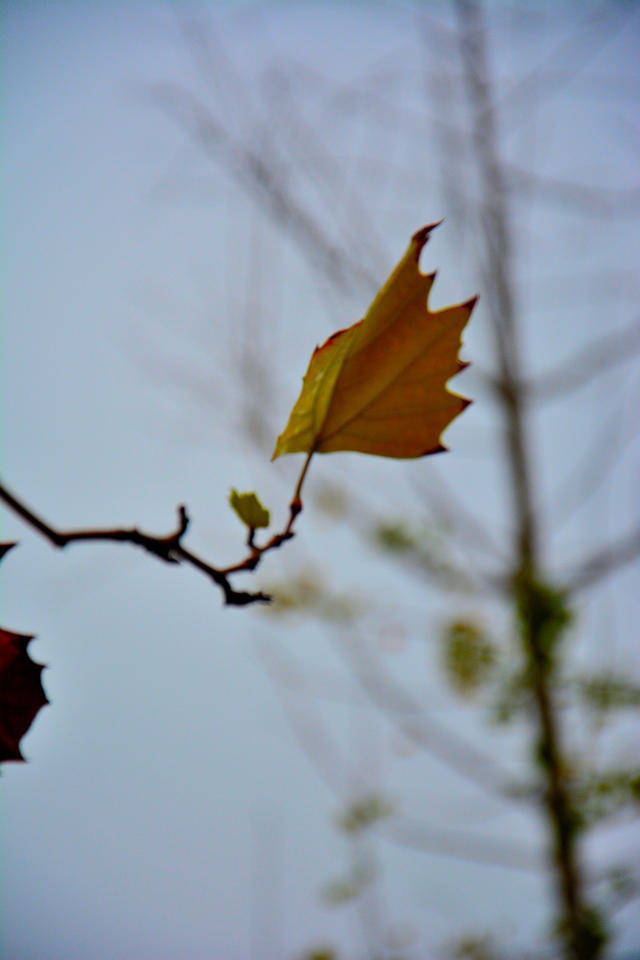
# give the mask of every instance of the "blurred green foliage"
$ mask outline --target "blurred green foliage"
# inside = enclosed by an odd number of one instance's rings
[[[372,883],[375,878],[375,871],[370,867],[356,864],[351,871],[345,877],[333,880],[326,884],[323,890],[323,900],[332,907],[338,907],[350,902],[360,896],[364,889]]]
[[[269,585],[268,592],[273,594],[274,599],[267,609],[272,614],[279,616],[302,613],[311,614],[326,622],[334,624],[344,624],[352,621],[360,611],[360,606],[356,598],[346,593],[338,593],[330,589],[319,572],[310,568],[290,577],[281,583]]]
[[[315,493],[314,498],[314,502],[318,509],[322,511],[335,521],[341,519],[346,515],[349,506],[346,492],[335,483],[324,482]]]
[[[498,954],[491,938],[487,935],[483,936],[464,936],[452,943],[449,948],[449,953],[453,960],[498,960]]]
[[[515,671],[511,671],[501,677],[498,686],[497,696],[494,705],[493,720],[499,724],[508,724],[529,705],[531,697],[530,686],[527,676],[526,671],[521,668]]]
[[[394,806],[389,800],[378,794],[373,793],[360,798],[352,803],[336,817],[336,823],[340,830],[348,834],[352,834],[362,831],[376,822],[393,814]]]
[[[373,531],[373,537],[378,546],[391,552],[402,553],[419,549],[420,544],[416,533],[412,531],[407,523],[403,521],[394,521],[392,522],[379,522]]]
[[[573,615],[568,606],[564,592],[544,583],[533,581],[528,577],[523,577],[516,585],[516,606],[519,629],[527,654],[531,653],[529,646],[530,639],[536,637],[536,654],[539,660],[539,664],[547,673],[554,668],[557,645],[563,633],[572,621]]]
[[[566,918],[555,925],[555,933],[562,940],[575,945],[575,956],[589,958],[600,957],[610,938],[609,930],[602,911],[594,907],[586,907],[581,915],[577,934],[570,929]]]
[[[640,707],[640,686],[624,679],[613,675],[606,675],[602,676],[577,678],[573,683],[580,698],[585,705],[602,713],[610,711],[628,708]]]
[[[496,654],[493,646],[479,626],[470,620],[457,619],[449,623],[444,629],[442,636],[442,663],[448,682],[457,693],[464,696],[472,695],[489,677],[496,662]]]
[[[597,774],[577,782],[574,791],[575,801],[585,822],[592,824],[626,808],[640,807],[640,768],[634,769],[621,769]]]

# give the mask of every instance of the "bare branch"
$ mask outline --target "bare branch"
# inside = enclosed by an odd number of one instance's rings
[[[627,436],[623,436],[620,427],[623,422],[623,404],[619,404],[607,417],[590,444],[589,449],[579,464],[575,466],[547,502],[546,506],[549,516],[553,518],[554,533],[558,532],[562,525],[577,511],[586,504],[611,472],[625,448],[634,439],[634,435],[630,430]]]
[[[451,487],[444,484],[436,469],[432,469],[428,484],[422,479],[414,481],[414,488],[422,500],[430,506],[436,516],[442,518],[446,524],[455,529],[459,539],[464,540],[469,545],[504,562],[506,560],[505,553],[499,546],[487,527],[468,509],[462,499],[455,494]],[[434,481],[438,481],[437,488]]]
[[[409,739],[463,777],[493,795],[506,794],[513,790],[508,775],[492,760],[463,739],[434,720],[403,686],[399,684],[388,674],[384,674],[380,666],[367,651],[364,644],[351,639],[340,643],[340,650],[348,659],[358,679],[375,704],[384,711],[396,727]]]
[[[272,645],[259,641],[256,647],[273,681],[291,728],[303,751],[326,785],[340,796],[345,797],[346,762],[336,743],[317,713],[311,711],[303,677],[294,659],[282,650],[276,652]],[[513,842],[483,837],[470,832],[433,826],[400,814],[383,819],[372,825],[379,837],[394,844],[467,861],[495,865],[528,872],[539,872],[545,865],[543,858],[531,848]],[[296,701],[295,690],[300,694]]]
[[[289,76],[281,71],[272,71],[265,86],[271,112],[269,128],[278,129],[278,142],[286,147],[296,170],[304,170],[306,181],[318,194],[321,204],[332,204],[344,243],[362,263],[368,263],[376,274],[384,274],[388,261],[383,243],[376,233],[376,228],[367,205],[361,200],[353,185],[348,180],[343,167],[325,147],[325,141],[317,135],[298,108],[293,93],[297,86],[297,75]]]
[[[50,525],[0,483],[0,499],[26,523],[36,530],[55,547],[62,549],[72,543],[94,541],[129,543],[138,546],[167,563],[187,563],[209,577],[222,590],[225,605],[244,606],[259,602],[269,602],[272,597],[260,591],[252,592],[234,590],[230,580],[230,575],[243,571],[254,571],[258,566],[264,554],[279,547],[294,536],[293,526],[296,518],[302,510],[301,490],[312,455],[308,454],[305,461],[290,505],[288,522],[283,529],[261,546],[254,542],[254,530],[250,528],[247,543],[249,551],[246,557],[237,563],[223,568],[213,566],[183,546],[182,541],[190,522],[185,505],[180,504],[177,509],[178,521],[175,531],[163,537],[146,533],[135,527],[71,530],[60,530]]]
[[[636,217],[640,209],[640,188],[634,187],[627,188],[595,186],[541,175],[506,164],[507,183],[510,190],[514,191],[535,189],[537,199],[549,202],[556,208],[562,206],[576,210],[584,215],[599,218],[610,216],[623,217]]]
[[[264,149],[259,151],[236,139],[219,123],[208,108],[190,91],[166,84],[156,84],[151,91],[153,99],[200,147],[213,160],[220,165],[263,206],[270,217],[287,229],[312,267],[321,269],[338,290],[344,292],[363,287],[369,291],[377,286],[376,278],[362,263],[359,257],[353,257],[348,250],[333,244],[311,214],[303,208],[283,182],[279,170]]]
[[[418,544],[410,544],[393,558],[403,563],[408,572],[422,580],[427,578],[451,593],[474,596],[493,596],[502,594],[510,585],[508,576],[499,571],[484,570],[477,564],[472,565],[470,561],[462,565],[454,562],[449,558],[432,557]],[[354,527],[370,539],[373,531],[380,528],[381,518],[378,510],[372,505],[365,502],[366,491],[359,490],[357,497],[348,500],[348,516]],[[452,517],[457,512],[455,518],[456,526],[463,526],[466,516],[463,506],[451,496],[447,498]],[[438,516],[445,516],[445,497],[439,498],[434,494],[432,503]],[[479,546],[483,528],[477,522],[470,532],[469,541],[475,535]],[[490,546],[484,541],[485,552],[489,552]],[[429,499],[426,487],[422,499]],[[346,496],[347,476],[342,494]]]
[[[640,523],[630,534],[595,552],[592,556],[575,567],[565,580],[566,589],[573,592],[587,588],[596,584],[619,569],[631,563],[640,556]]]
[[[420,821],[399,816],[380,828],[385,839],[399,845],[467,861],[493,865],[521,871],[538,873],[547,867],[546,860],[542,854],[530,847],[511,841],[478,836],[467,831],[455,831],[433,826]]]
[[[309,697],[296,697],[295,688],[301,680],[298,666],[290,656],[285,657],[283,650],[277,652],[262,640],[257,640],[255,647],[273,682],[274,688],[279,698],[290,727],[302,750],[318,773],[326,786],[339,795],[344,794],[345,772],[346,765],[342,752],[325,725],[309,707]]]
[[[619,19],[611,16],[611,4],[606,0],[590,10],[581,22],[571,30],[533,70],[518,81],[511,88],[497,103],[496,108],[502,116],[508,110],[509,116],[508,133],[512,133],[521,125],[529,121],[529,110],[533,104],[538,108],[542,102],[540,91],[544,88],[544,97],[548,99],[553,96],[569,82],[574,82],[577,74],[595,57],[609,41],[626,23],[633,10],[632,4],[625,8],[619,7]],[[558,70],[558,65],[564,69]]]
[[[595,377],[611,368],[634,358],[640,354],[640,318],[636,318],[629,326],[605,335],[572,355],[571,359],[551,370],[536,377],[522,382],[521,388],[528,402],[538,403],[561,399],[571,392],[592,381]]]

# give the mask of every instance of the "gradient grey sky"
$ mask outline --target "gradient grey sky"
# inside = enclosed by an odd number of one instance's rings
[[[186,501],[194,520],[190,543],[215,562],[236,559],[243,532],[225,504],[229,487],[258,488],[281,517],[299,466],[293,459],[270,467],[271,444],[257,455],[237,427],[243,396],[232,367],[246,329],[235,320],[245,307],[253,244],[265,246],[261,342],[275,359],[282,426],[314,343],[357,317],[367,303],[327,293],[298,252],[225,175],[214,173],[147,94],[152,81],[204,85],[180,34],[180,8],[162,4],[7,3],[2,4],[2,468],[7,484],[58,526],[134,524],[160,532],[172,526],[175,504]],[[305,619],[279,622],[260,611],[222,610],[217,593],[192,570],[173,570],[127,548],[80,546],[60,555],[3,511],[1,537],[22,543],[1,565],[2,625],[36,635],[31,656],[49,665],[43,679],[50,702],[23,743],[28,765],[5,765],[0,782],[3,956],[8,960],[280,960],[321,942],[335,945],[346,958],[366,955],[354,909],[328,910],[320,898],[321,886],[346,870],[348,849],[331,822],[339,801],[301,751],[258,650],[290,649],[314,674],[338,676],[350,692],[354,686],[326,629]],[[525,353],[532,372],[570,355],[574,343],[628,324],[637,312],[637,218],[582,219],[540,208],[523,223],[518,265],[532,322],[525,330]],[[387,67],[407,69],[403,108],[418,109],[422,49],[415,37],[415,9],[407,4],[215,4],[209,9],[218,42],[253,94],[268,65],[297,62],[301,98],[314,70],[347,87],[379,63],[381,92]],[[506,149],[515,167],[526,162],[547,176],[619,189],[637,187],[638,14],[617,29],[614,3],[594,28],[588,61],[521,124],[517,107],[506,115]],[[438,956],[442,942],[460,932],[494,930],[508,944],[535,944],[549,904],[545,884],[539,877],[385,846],[380,852],[391,916],[409,942],[407,957]],[[392,267],[414,229],[445,214],[448,221],[424,256],[439,269],[435,305],[468,297],[479,288],[473,268],[473,238],[456,234],[455,210],[445,208],[434,157],[398,137],[371,141],[364,112],[333,127],[320,94],[307,118],[361,190]],[[602,455],[617,459],[611,476],[565,524],[552,560],[559,564],[626,529],[638,512],[638,362],[607,377],[576,406],[560,404],[536,428],[541,491],[571,497],[572,467],[611,421]],[[319,702],[308,705],[327,721],[351,762],[353,780],[366,768],[410,811],[427,809],[429,822],[536,841],[540,825],[474,792],[436,764],[393,755],[384,725],[355,705]],[[441,617],[443,606],[366,548],[352,532],[332,527],[317,513],[305,516],[301,536],[261,575],[260,584],[314,564],[333,588],[379,597],[358,628],[375,633],[385,617],[390,633],[424,635],[427,616]],[[454,451],[439,468],[441,478],[501,529],[503,498],[493,414],[478,402],[447,437]],[[582,612],[578,660],[640,674],[633,638],[640,582],[637,564],[594,594]],[[505,90],[574,29],[584,5],[544,6],[530,20],[545,49],[533,47],[522,11],[494,4],[495,75]],[[428,468],[347,456],[319,464],[310,483],[348,478],[396,515]],[[407,642],[391,667],[432,701],[434,713],[495,750],[473,716],[443,692],[432,648]],[[619,915],[620,951],[640,942],[640,914],[636,903]],[[489,362],[480,308],[466,339],[466,358]],[[374,188],[373,161],[425,177],[422,191],[390,176]],[[596,842],[592,856],[627,853],[630,834],[622,830]],[[506,746],[515,756],[522,741],[516,733]],[[194,406],[191,370],[203,403]],[[439,3],[426,13],[447,19]],[[230,119],[245,133],[247,116]],[[609,93],[603,77],[621,80]]]

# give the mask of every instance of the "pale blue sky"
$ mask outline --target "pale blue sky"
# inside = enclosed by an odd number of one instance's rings
[[[214,562],[236,559],[243,532],[225,504],[230,486],[257,488],[281,518],[299,466],[295,457],[270,466],[272,439],[256,450],[240,429],[251,390],[237,375],[247,339],[269,357],[274,379],[267,413],[281,430],[313,345],[360,315],[368,304],[360,289],[338,296],[234,181],[208,162],[149,96],[151,83],[185,84],[211,99],[234,135],[259,145],[275,120],[291,119],[287,177],[308,209],[331,219],[295,131],[299,119],[268,85],[272,65],[296,79],[288,94],[345,179],[345,223],[355,224],[356,197],[380,240],[381,282],[417,226],[447,216],[424,256],[428,268],[439,267],[435,305],[466,298],[479,289],[473,232],[456,203],[443,191],[433,104],[425,98],[423,68],[441,63],[437,29],[450,19],[446,5],[424,6],[424,23],[410,4],[214,4],[209,11],[218,49],[232,63],[243,86],[209,87],[181,33],[181,5],[9,3],[2,4],[2,264],[3,474],[7,484],[59,526],[133,524],[160,531],[170,528],[176,503],[186,502],[194,519],[189,542]],[[319,891],[348,866],[347,846],[332,824],[338,800],[302,751],[265,662],[283,646],[315,677],[344,685],[348,703],[296,700],[302,717],[325,720],[349,760],[342,793],[363,773],[431,824],[534,842],[541,834],[536,820],[484,796],[432,760],[398,752],[384,723],[362,709],[340,654],[340,633],[308,620],[275,621],[264,611],[222,610],[218,593],[192,570],[174,570],[126,548],[80,546],[59,554],[3,511],[1,535],[22,543],[1,565],[2,624],[38,636],[31,655],[49,666],[43,678],[50,702],[23,743],[28,765],[5,765],[0,782],[3,956],[10,960],[279,960],[327,942],[351,959],[367,956],[356,910],[328,910]],[[575,25],[585,5],[541,5],[537,13],[494,3],[491,34],[498,89],[507,97],[528,69],[548,62],[573,30],[587,53],[575,76],[504,107],[504,147],[514,168],[615,191],[637,188],[638,10],[620,28],[614,3],[588,31]],[[517,207],[518,259],[527,369],[542,370],[571,355],[574,345],[626,325],[638,314],[637,217],[559,208],[536,192],[540,205]],[[402,647],[389,666],[432,704],[432,712],[493,752],[504,750],[517,768],[523,740],[478,725],[487,711],[462,709],[442,688],[431,632],[451,606],[372,552],[353,531],[329,524],[310,499],[298,539],[266,563],[257,583],[294,576],[303,566],[319,570],[331,588],[370,598],[356,632]],[[574,466],[602,436],[602,456],[617,463],[608,479],[559,528],[555,515],[545,517],[550,564],[559,567],[628,528],[638,515],[637,360],[535,419],[535,453],[540,494],[554,492],[560,510],[576,501]],[[447,938],[468,931],[495,930],[506,944],[535,944],[547,914],[547,887],[537,876],[379,845],[389,916],[408,940],[406,957],[440,957]],[[453,451],[445,458],[402,464],[346,455],[314,464],[308,497],[328,478],[364,490],[363,499],[396,516],[415,501],[415,482],[436,475],[502,538],[506,527],[495,415],[469,371],[458,387],[478,401],[446,437]],[[595,593],[583,609],[574,651],[579,662],[640,675],[636,648],[638,565]],[[465,356],[486,369],[490,361],[481,303],[466,339]],[[590,853],[595,863],[628,852],[630,834],[621,830],[599,838]],[[640,939],[637,903],[619,914],[620,949],[631,949]],[[372,126],[373,107],[346,96],[366,79],[388,111]],[[401,134],[407,116],[425,118],[414,138]],[[465,106],[457,101],[447,119],[464,126]]]

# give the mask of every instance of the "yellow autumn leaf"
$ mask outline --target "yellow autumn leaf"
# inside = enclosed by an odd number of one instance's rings
[[[468,365],[458,359],[461,336],[477,298],[432,313],[428,307],[428,296],[436,275],[419,272],[419,255],[436,223],[415,232],[407,251],[374,300],[365,317],[351,327],[337,332],[313,352],[300,394],[283,433],[278,438],[272,460],[285,453],[353,451],[395,458],[414,458],[442,451],[441,433],[471,401],[447,390],[446,382]]]

